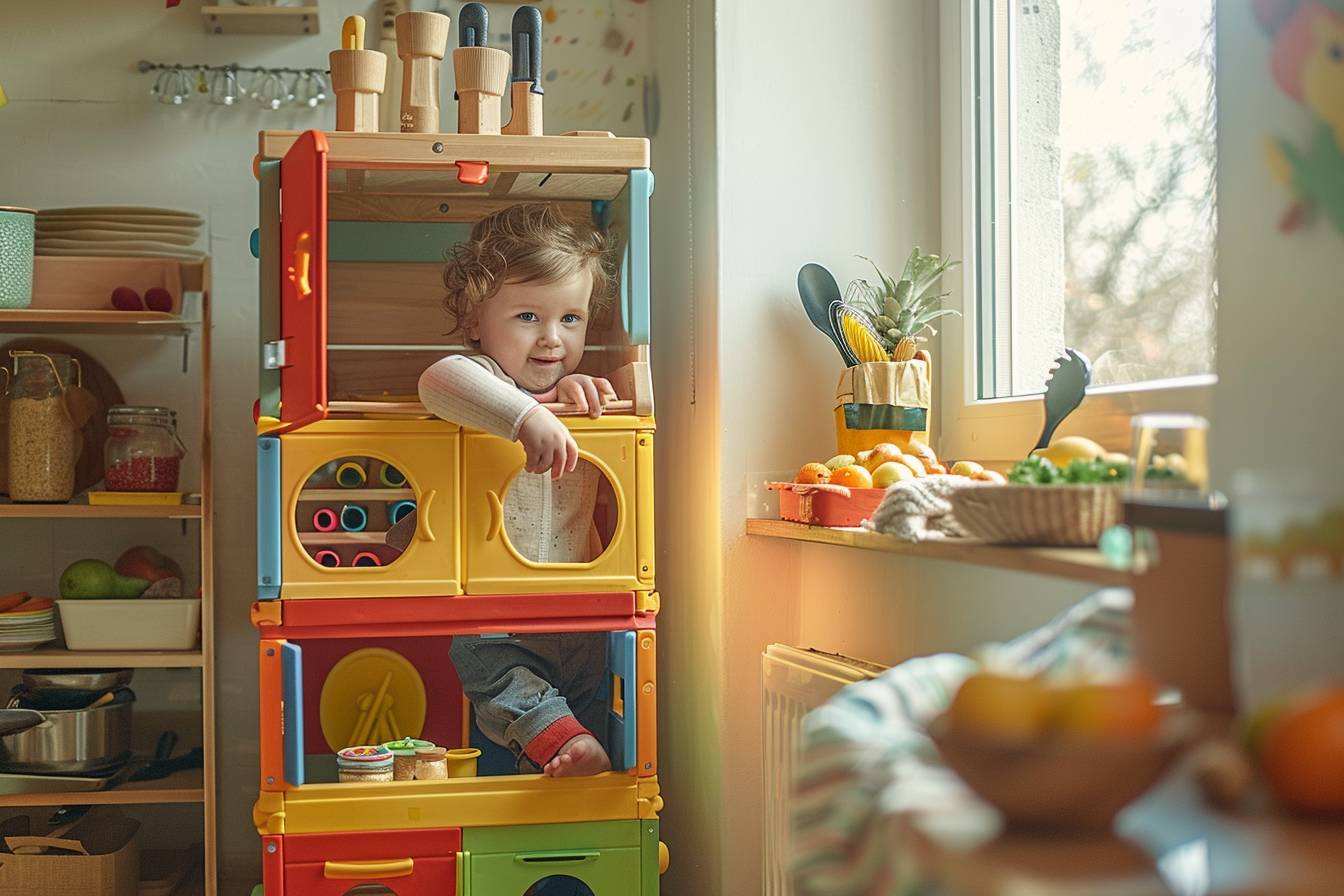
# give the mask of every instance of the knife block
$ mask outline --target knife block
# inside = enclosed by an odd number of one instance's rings
[[[336,131],[377,132],[379,95],[384,91],[387,57],[381,52],[363,49],[340,49],[331,51],[329,59],[333,89],[336,95]]]
[[[430,12],[404,12],[395,17],[397,53],[402,62],[402,88],[400,118],[400,131],[404,133],[438,133],[440,109],[439,78],[440,63],[445,55],[450,25],[449,16]]]
[[[533,92],[531,81],[514,81],[511,88],[511,119],[503,129],[503,134],[516,135],[543,135],[542,95]]]
[[[502,50],[488,47],[459,47],[453,51],[453,62],[458,100],[458,132],[464,134],[501,134],[501,100],[507,83],[511,61],[510,54]]]

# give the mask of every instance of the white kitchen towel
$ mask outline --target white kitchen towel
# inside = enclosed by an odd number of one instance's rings
[[[958,524],[952,512],[951,494],[959,489],[981,486],[964,476],[938,475],[902,481],[889,487],[880,505],[864,526],[871,530],[895,536],[903,540],[913,542],[951,537],[967,537],[968,533]]]

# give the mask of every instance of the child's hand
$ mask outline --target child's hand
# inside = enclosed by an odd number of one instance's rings
[[[579,411],[593,418],[601,417],[605,401],[617,399],[616,392],[608,380],[583,374],[569,374],[557,382],[557,401],[576,405]]]
[[[518,439],[526,451],[525,470],[530,473],[542,473],[549,470],[553,479],[558,479],[566,472],[571,472],[576,468],[578,460],[578,447],[570,432],[556,416],[544,407],[538,406],[528,413],[519,429]]]

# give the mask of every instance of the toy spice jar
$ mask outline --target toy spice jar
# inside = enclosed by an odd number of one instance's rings
[[[394,781],[394,757],[391,751],[380,745],[347,747],[337,753],[338,779],[340,783],[385,783]]]
[[[447,771],[446,748],[433,746],[418,749],[415,754],[415,780],[445,780],[448,776]]]
[[[413,780],[415,776],[416,756],[418,750],[436,746],[432,742],[413,738],[405,738],[400,740],[384,743],[383,747],[389,750],[394,758],[394,781],[406,781]]]
[[[468,777],[474,777],[477,773],[477,761],[481,754],[481,750],[473,748],[448,749],[446,756],[447,773],[449,778]]]
[[[66,389],[74,384],[78,363],[66,354],[11,351],[15,364],[9,388],[9,495],[14,502],[68,502],[73,495],[75,467],[81,443],[80,431],[72,419],[65,400]]]
[[[105,445],[105,486],[111,492],[177,492],[181,461],[186,451],[176,432],[176,413],[167,408],[147,406],[116,406],[109,409],[107,417],[109,435]]]

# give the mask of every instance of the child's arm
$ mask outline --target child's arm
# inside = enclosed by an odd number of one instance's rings
[[[563,424],[533,398],[497,376],[484,365],[468,356],[451,356],[434,363],[421,376],[418,389],[421,401],[435,416],[522,444],[526,453],[525,471],[532,473],[550,471],[553,479],[574,470],[578,460],[577,445]]]
[[[422,404],[438,417],[512,441],[516,440],[525,417],[538,406],[537,401],[491,372],[487,367],[467,356],[449,356],[430,366],[420,377],[418,391]]]

